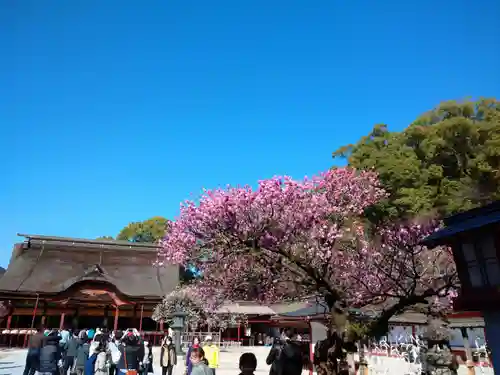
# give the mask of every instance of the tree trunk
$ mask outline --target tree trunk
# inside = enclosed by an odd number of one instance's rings
[[[326,339],[317,343],[314,355],[314,364],[318,375],[349,375],[349,366],[347,360],[347,354],[349,353],[344,351],[344,340],[335,333],[333,335],[329,335]]]
[[[347,354],[352,353],[356,351],[356,347],[354,342],[350,342],[346,334],[346,330],[348,323],[346,310],[338,305],[331,306],[330,321],[330,327],[325,340],[319,341],[316,345],[314,352],[314,364],[318,375],[349,375],[349,366],[347,362]]]

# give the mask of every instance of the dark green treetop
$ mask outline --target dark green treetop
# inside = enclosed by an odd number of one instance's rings
[[[482,99],[474,102],[470,101],[460,102],[452,101],[444,102],[431,111],[422,115],[401,132],[391,132],[385,124],[376,125],[368,135],[361,138],[356,144],[344,146],[333,153],[333,158],[346,158],[350,166],[361,169],[375,169],[379,174],[382,182],[390,194],[389,198],[367,212],[368,217],[375,222],[385,219],[405,218],[425,214],[445,216],[481,205],[500,198],[500,102],[494,99]]]
[[[122,229],[116,238],[118,240],[125,240],[125,241],[154,243],[164,237],[166,229],[168,224],[168,220],[163,217],[157,216],[144,221],[138,222],[132,222]]]

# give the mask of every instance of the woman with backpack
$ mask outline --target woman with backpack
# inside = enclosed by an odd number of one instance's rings
[[[118,330],[113,333],[111,339],[108,345],[110,353],[111,360],[109,368],[109,375],[119,375],[119,371],[117,365],[121,357],[120,349],[119,348],[121,345],[121,340],[123,336],[123,331]]]
[[[95,350],[96,355],[96,359],[94,365],[94,375],[108,375],[108,363],[109,353],[108,349],[107,340],[102,339],[98,342],[98,346]]]
[[[135,335],[133,331],[128,331],[125,336],[122,340],[122,343],[119,348],[121,355],[117,367],[124,375],[137,375],[141,368],[141,364],[143,360],[144,356],[144,345],[140,341],[139,337]]]
[[[107,343],[105,337],[101,334],[95,334],[93,339],[90,344],[88,358],[85,364],[84,375],[94,375],[96,362],[98,355],[102,352],[102,348],[105,347],[107,350]],[[109,374],[104,374],[107,375]]]

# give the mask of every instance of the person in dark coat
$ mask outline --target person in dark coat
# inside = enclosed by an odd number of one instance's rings
[[[299,375],[302,373],[303,365],[303,356],[301,347],[294,340],[296,337],[296,330],[291,328],[284,331],[283,339],[277,340],[271,349],[266,360],[266,364],[271,365],[270,375]]]
[[[89,356],[90,344],[85,331],[78,340],[78,345],[74,368],[77,375],[83,375],[84,373],[85,365]]]
[[[36,370],[38,369],[39,362],[40,350],[42,346],[43,341],[45,340],[44,329],[43,327],[39,327],[36,334],[32,335],[29,340],[28,346],[28,350],[26,358],[26,363],[23,375],[34,375]]]
[[[125,336],[122,340],[122,344],[119,348],[121,354],[119,362],[117,364],[118,369],[125,373],[128,370],[132,370],[138,372],[141,370],[141,366],[144,356],[144,345],[140,342],[140,338],[130,331],[128,331]]]
[[[69,369],[73,369],[75,358],[76,358],[79,341],[76,335],[73,333],[68,338],[63,348],[66,354],[63,360],[63,375],[67,375]]]
[[[97,352],[93,352],[93,354],[90,354],[89,352],[89,356],[86,361],[84,367],[84,375],[94,375],[94,367],[97,357],[98,353]]]
[[[58,363],[61,358],[62,353],[62,349],[59,343],[61,338],[57,331],[51,331],[48,335],[44,340],[42,346],[40,350],[39,362],[39,366],[38,371],[40,375],[58,375],[59,371],[59,367]]]

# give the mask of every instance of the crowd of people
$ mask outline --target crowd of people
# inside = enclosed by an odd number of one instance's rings
[[[84,375],[146,375],[154,373],[152,343],[145,340],[136,329],[121,330],[110,332],[105,329],[93,329],[74,331],[66,329],[58,330],[47,330],[39,329],[29,340],[24,375]],[[293,329],[284,330],[282,337],[274,342],[266,361],[270,367],[270,375],[300,375],[304,365],[302,348]],[[196,336],[187,348],[185,375],[216,375],[216,370],[219,366],[219,349],[210,335],[205,338],[203,346]],[[162,370],[162,375],[172,375],[174,368],[177,364],[177,353],[171,337],[166,334],[161,343],[159,363]],[[253,353],[245,353],[240,356],[239,365],[242,375],[253,375],[257,366],[257,359]]]
[[[47,330],[39,329],[29,340],[25,367],[23,375],[52,375],[146,375],[153,372],[153,360],[152,343],[144,340],[136,329],[110,332],[105,329],[93,329],[74,331],[66,329],[58,330]],[[162,340],[160,363],[163,375],[171,375],[173,367],[177,364],[177,356],[171,337],[167,336]]]

